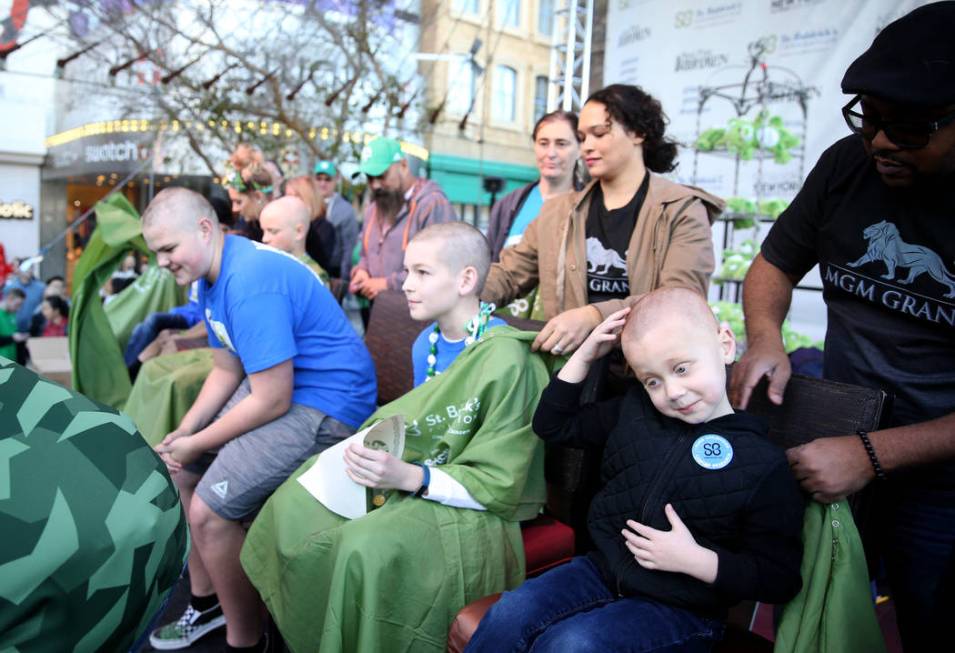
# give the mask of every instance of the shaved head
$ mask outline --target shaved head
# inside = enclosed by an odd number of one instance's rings
[[[664,288],[647,294],[635,303],[621,335],[621,343],[626,360],[658,411],[667,416],[689,423],[701,423],[733,412],[726,393],[726,366],[735,358],[735,341],[731,329],[719,325],[703,296],[694,291],[681,288]]]
[[[153,199],[142,216],[142,226],[144,230],[161,224],[165,226],[172,226],[183,229],[197,229],[201,218],[208,218],[214,225],[218,225],[217,215],[213,207],[200,193],[184,188],[168,188],[159,192]]]
[[[457,273],[469,266],[474,267],[477,272],[478,280],[475,292],[479,295],[482,290],[490,269],[491,259],[490,246],[487,239],[480,230],[464,222],[455,221],[432,225],[417,233],[411,242],[428,245],[432,248],[439,260],[453,272]]]
[[[147,245],[156,255],[157,265],[172,272],[178,285],[188,285],[202,276],[213,283],[217,274],[223,240],[216,213],[210,203],[200,194],[184,188],[170,188],[159,192],[150,203],[142,217],[142,233]]]
[[[704,297],[695,291],[684,288],[661,288],[646,294],[633,305],[622,334],[622,340],[637,339],[653,327],[666,323],[678,325],[684,328],[691,328],[716,334],[720,327]]]
[[[301,199],[291,196],[286,196],[271,202],[264,207],[259,218],[263,233],[263,242],[300,258],[305,252],[305,241],[310,225],[310,210]]]
[[[263,227],[266,222],[279,222],[284,226],[292,226],[301,225],[307,228],[310,222],[310,217],[308,208],[302,200],[296,197],[286,196],[271,202],[265,206],[260,217]]]

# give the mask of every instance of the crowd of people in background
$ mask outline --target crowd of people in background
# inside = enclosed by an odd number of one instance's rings
[[[906,652],[938,650],[955,598],[955,366],[951,218],[955,153],[955,2],[939,2],[916,10],[887,26],[844,75],[843,92],[856,96],[842,111],[851,134],[827,149],[790,206],[773,226],[743,285],[748,348],[727,379],[726,365],[736,360],[736,338],[705,304],[714,262],[711,226],[725,206],[718,196],[665,178],[676,168],[678,151],[660,102],[637,86],[613,84],[590,95],[578,114],[558,111],[541,116],[531,133],[539,180],[510,192],[491,208],[487,235],[461,221],[438,183],[422,177],[398,140],[381,136],[365,144],[358,169],[368,184],[361,220],[341,193],[338,162],[320,159],[308,174],[289,178],[252,143],[238,144],[222,177],[230,204],[178,187],[159,192],[142,215],[143,235],[156,263],[191,292],[187,305],[150,317],[134,331],[125,354],[131,377],[155,355],[174,350],[182,329],[212,351],[195,400],[154,446],[177,486],[190,530],[189,605],[183,614],[150,632],[155,649],[179,649],[224,626],[228,651],[265,651],[270,645],[264,606],[293,650],[443,650],[453,614],[476,597],[511,589],[485,617],[471,643],[471,651],[710,650],[723,635],[726,611],[741,599],[783,604],[811,588],[800,575],[802,515],[808,502],[831,503],[871,485],[880,507],[875,532]],[[824,377],[887,391],[896,399],[884,429],[825,437],[785,451],[766,441],[766,426],[743,411],[759,381],[767,376],[769,400],[782,404],[791,369],[779,333],[797,282],[816,264],[822,265],[828,316]],[[536,516],[544,503],[543,442],[604,449],[601,477],[586,524],[594,550],[525,583],[519,522]],[[358,308],[364,325],[382,293],[404,293],[410,316],[425,325],[410,351],[415,388],[389,404],[377,407],[375,362],[342,305]],[[339,461],[350,480],[370,490],[369,513],[349,521],[310,497],[298,479],[319,453],[375,421],[404,417],[410,433],[403,454],[352,443]],[[70,324],[62,277],[40,282],[25,264],[6,282],[0,316],[0,355],[19,359],[27,338],[66,334]],[[596,372],[608,379],[603,398],[580,404],[585,381]],[[541,324],[533,336],[505,325],[507,306]],[[113,292],[135,275],[142,262],[133,256],[109,282]],[[869,292],[837,280],[855,273],[872,283]]]
[[[2,308],[0,312],[0,355],[23,364],[28,360],[27,339],[43,337],[61,337],[67,335],[70,303],[64,279],[58,275],[49,277],[45,283],[35,276],[34,265],[24,259],[14,259],[13,271],[2,285]]]

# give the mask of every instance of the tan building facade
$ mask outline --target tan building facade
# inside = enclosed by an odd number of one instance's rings
[[[537,178],[531,134],[536,119],[546,111],[555,0],[423,0],[421,6],[421,52],[441,56],[437,61],[422,60],[418,67],[426,83],[426,110],[423,122],[423,137],[431,155],[431,173],[445,188],[453,202],[485,204],[489,198],[481,190],[481,178],[490,176],[503,177],[507,183],[504,192]]]

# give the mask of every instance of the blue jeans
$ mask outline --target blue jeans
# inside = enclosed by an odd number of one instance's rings
[[[881,505],[883,555],[903,646],[906,653],[939,650],[940,643],[951,639],[951,620],[955,610],[955,490],[938,487],[913,487],[913,484],[885,485],[886,502]]]
[[[722,637],[724,626],[720,621],[699,616],[686,610],[639,597],[618,597],[607,587],[594,563],[585,557],[575,557],[568,563],[524,583],[514,591],[506,592],[484,617],[466,649],[468,653],[492,652],[577,653],[675,651],[698,652],[709,651]]]
[[[124,356],[125,366],[130,367],[137,362],[139,354],[158,336],[159,332],[165,329],[186,329],[190,326],[186,318],[174,313],[152,313],[142,322],[133,329],[128,342]]]

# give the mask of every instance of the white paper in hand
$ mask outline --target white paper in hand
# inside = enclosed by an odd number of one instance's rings
[[[405,427],[403,415],[391,417],[375,424],[355,434],[322,452],[312,467],[298,478],[299,483],[328,509],[345,518],[354,519],[367,513],[366,487],[355,483],[346,475],[344,458],[345,448],[354,442],[360,443],[367,447],[386,451],[399,458],[403,452]]]

